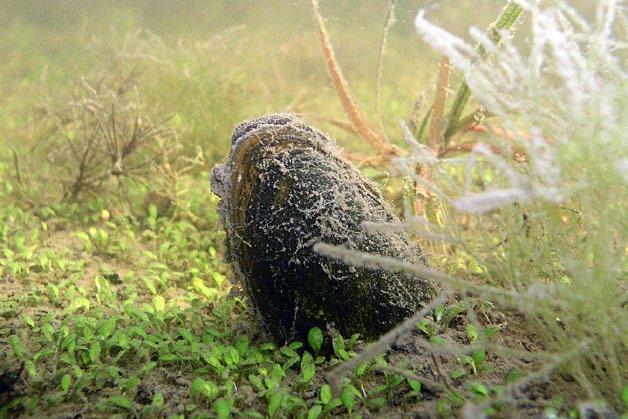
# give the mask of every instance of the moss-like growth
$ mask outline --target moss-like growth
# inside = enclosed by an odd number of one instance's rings
[[[342,245],[348,248],[388,256],[415,263],[424,263],[421,249],[403,233],[366,233],[362,227],[363,222],[395,222],[397,218],[376,187],[342,157],[328,137],[292,115],[276,114],[243,123],[235,129],[232,139],[232,149],[228,160],[214,169],[212,180],[213,191],[221,197],[220,211],[226,231],[229,257],[265,327],[278,342],[295,339],[304,340],[310,327],[331,325],[344,335],[360,333],[363,338],[374,339],[417,310],[435,294],[428,280],[403,274],[346,265],[315,253],[311,247],[318,242]]]

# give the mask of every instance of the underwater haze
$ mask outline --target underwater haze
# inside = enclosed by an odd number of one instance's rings
[[[0,417],[326,418],[331,417],[619,417],[628,411],[626,315],[628,142],[625,3],[615,0],[371,0],[211,0],[0,0]]]

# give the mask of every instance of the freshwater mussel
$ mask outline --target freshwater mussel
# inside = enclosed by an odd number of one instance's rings
[[[419,309],[434,296],[434,288],[427,278],[354,266],[318,254],[312,248],[318,241],[420,264],[425,262],[420,247],[401,232],[365,232],[363,222],[398,222],[391,207],[385,202],[376,186],[362,175],[352,164],[343,158],[331,139],[299,118],[289,114],[274,114],[242,123],[234,130],[230,155],[223,164],[216,166],[212,174],[212,189],[221,199],[219,210],[226,231],[228,257],[264,327],[278,343],[294,340],[305,340],[309,329],[316,326],[325,330],[329,325],[346,337],[358,332],[365,339],[376,338]]]

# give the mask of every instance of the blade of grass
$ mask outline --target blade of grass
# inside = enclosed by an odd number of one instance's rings
[[[427,127],[429,119],[430,119],[433,109],[431,106],[428,111],[422,120],[421,124],[418,130],[417,129],[416,137],[419,142],[422,142],[424,132]]]
[[[453,103],[447,119],[447,123],[444,134],[444,148],[447,147],[451,138],[458,130],[462,124],[459,123],[462,113],[470,97],[471,92],[464,80],[458,89]],[[521,6],[511,1],[509,1],[496,21],[489,26],[488,31],[490,37],[494,42],[499,43],[501,39],[500,31],[505,29],[510,30],[518,20],[523,10]],[[477,47],[479,54],[484,56],[485,50],[482,45]]]
[[[19,161],[18,155],[15,149],[11,147],[11,150],[13,158],[15,172],[17,181],[19,186],[22,186],[22,179]]]
[[[424,124],[431,113],[430,123],[428,130],[427,145],[435,154],[439,154],[439,150],[441,149],[445,109],[445,105],[449,80],[450,67],[448,58],[443,57],[439,67],[439,73],[437,79],[434,102],[424,120]],[[422,185],[414,182],[415,208],[415,213],[422,214],[426,214],[428,203],[433,197],[429,190]],[[416,166],[416,174],[428,182],[431,175],[430,167],[426,164],[421,164]],[[421,131],[425,128],[422,126]]]
[[[449,74],[450,70],[449,59],[443,56],[439,68],[434,103],[432,109],[432,115],[429,128],[427,146],[438,153],[442,137],[442,131],[444,118],[446,97],[447,97],[447,89],[449,81]]]

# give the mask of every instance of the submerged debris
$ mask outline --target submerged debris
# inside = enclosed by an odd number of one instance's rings
[[[312,245],[322,242],[396,258],[412,263],[424,263],[421,249],[402,232],[367,232],[361,227],[364,222],[387,223],[399,221],[376,187],[343,158],[328,137],[296,117],[288,114],[275,114],[243,123],[233,131],[231,154],[225,163],[216,167],[212,175],[212,190],[222,198],[219,207],[227,235],[228,257],[248,294],[267,331],[279,342],[296,339],[304,341],[310,328],[317,326],[324,329],[330,326],[346,336],[356,333],[367,339],[376,338],[413,313],[434,296],[434,289],[427,279],[408,275],[347,265],[313,252]]]

